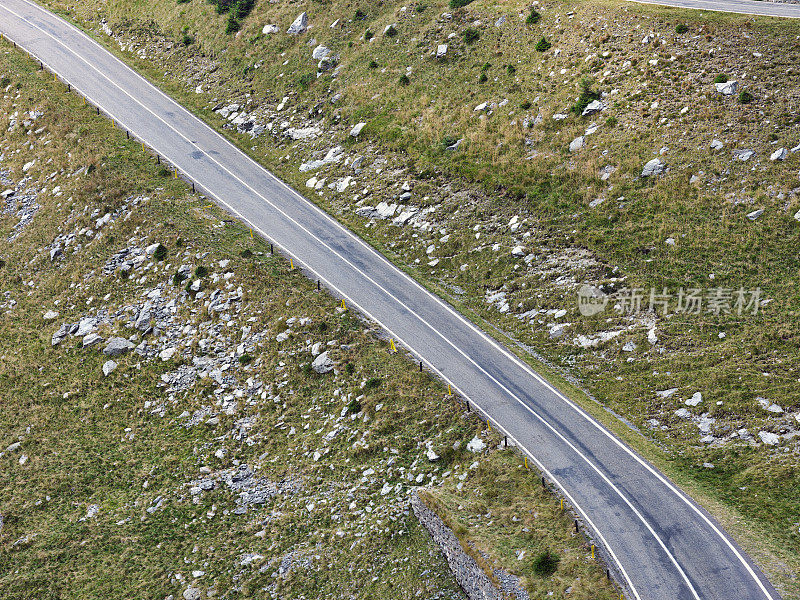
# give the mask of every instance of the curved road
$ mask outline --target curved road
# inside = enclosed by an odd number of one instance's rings
[[[0,1],[0,31],[37,58],[124,127],[163,156],[230,211],[284,249],[331,288],[377,322],[480,409],[552,480],[582,517],[609,559],[629,598],[645,600],[779,600],[779,596],[758,569],[706,512],[651,466],[499,344],[488,337],[441,300],[432,295],[336,221],[266,171],[203,122],[166,96],[78,29],[27,0]]]
[[[761,16],[791,18],[800,18],[800,3],[763,1],[757,0],[629,0],[629,1],[647,4],[652,4],[680,8],[744,14]]]

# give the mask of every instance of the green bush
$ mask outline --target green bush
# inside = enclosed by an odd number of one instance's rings
[[[345,371],[347,375],[351,375],[355,373],[355,368],[353,364],[349,362],[345,364]]]
[[[475,0],[450,0],[450,1],[449,5],[451,9],[455,9],[463,7],[469,4]]]
[[[389,25],[385,32],[384,32],[387,37],[395,37],[398,33],[394,25]]]
[[[723,74],[718,74],[714,79],[714,83],[727,83],[729,79],[727,75]]]
[[[249,364],[253,361],[253,357],[248,354],[244,354],[239,357],[239,361],[241,365],[245,365]]]
[[[557,569],[560,559],[558,555],[550,552],[549,549],[541,553],[533,560],[533,572],[540,577],[547,577],[553,574]]]
[[[206,266],[200,265],[195,269],[195,273],[196,277],[200,278],[204,277],[208,275],[208,270]]]
[[[738,100],[740,104],[747,104],[751,103],[754,99],[753,95],[747,90],[741,90],[738,96]]]
[[[479,83],[484,83],[489,80],[485,72],[482,72],[480,76],[479,77]]]
[[[590,102],[600,99],[601,95],[599,91],[595,91],[591,89],[593,81],[590,77],[584,77],[581,81],[581,92],[577,102],[573,106],[571,110],[579,116],[581,115]]]
[[[516,67],[513,65],[507,65],[506,69],[509,76],[510,75],[514,75],[516,72]]]
[[[618,119],[612,116],[607,118],[606,123],[607,127],[611,128],[615,127],[618,123]]]
[[[546,52],[550,48],[552,44],[543,36],[542,36],[535,46],[535,50],[539,52]]]
[[[369,68],[371,69],[375,69],[378,68],[379,65],[378,64],[375,60],[371,60],[369,64]]]
[[[374,33],[371,30],[367,29],[364,34],[364,39],[368,41],[374,37]]]
[[[681,23],[677,25],[676,24],[675,31],[677,34],[682,34],[687,32],[689,27],[685,24]]]
[[[480,38],[480,34],[477,29],[470,27],[464,30],[463,36],[463,40],[466,44],[470,44],[476,41]]]
[[[372,377],[365,382],[364,389],[367,390],[371,390],[376,389],[382,385],[382,379],[378,377]]]
[[[541,17],[540,13],[537,12],[535,8],[531,8],[530,14],[526,17],[526,23],[530,25],[538,23],[540,21]]]
[[[180,237],[178,237],[175,243],[176,247],[182,247],[183,245],[183,239]]]
[[[348,403],[347,409],[350,414],[356,414],[362,411],[362,406],[360,401],[354,398]]]
[[[159,244],[154,252],[153,256],[156,261],[161,262],[166,258],[168,254],[168,250],[164,245],[159,243]]]
[[[176,287],[181,285],[183,281],[188,277],[184,274],[180,272],[176,272],[173,276],[172,281],[173,283]]]
[[[249,249],[245,249],[240,252],[240,257],[246,259],[250,258],[253,256],[253,252]]]
[[[226,27],[226,34],[236,33],[241,27],[237,17],[235,11],[231,11],[228,16]]]
[[[354,14],[353,18],[351,19],[354,21],[362,20],[366,19],[367,15],[361,9],[357,9]]]
[[[315,79],[314,73],[306,73],[298,78],[297,82],[300,89],[304,91],[308,89]]]
[[[403,86],[407,86],[410,84],[410,80],[407,75],[403,74],[399,79],[398,81],[399,85]]]
[[[530,101],[526,100],[520,104],[520,108],[523,110],[527,110],[531,108],[532,104]]]
[[[194,43],[195,39],[194,37],[187,33],[184,33],[182,38],[182,42],[184,46],[188,46]]]

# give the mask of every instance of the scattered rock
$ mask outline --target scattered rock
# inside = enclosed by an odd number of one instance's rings
[[[659,158],[654,158],[646,163],[643,168],[641,175],[642,177],[646,177],[654,175],[658,175],[664,172],[666,166]]]
[[[308,27],[308,17],[306,12],[302,12],[293,22],[287,30],[287,34],[293,34],[295,35],[300,34],[306,31]]]
[[[486,444],[479,437],[475,436],[466,446],[466,449],[471,452],[476,453],[482,452],[486,448]]]
[[[446,44],[440,44],[437,46],[436,57],[438,59],[442,59],[446,56],[448,49],[448,45]]]
[[[102,371],[104,376],[108,377],[118,366],[116,362],[112,360],[107,360],[102,366]]]
[[[330,372],[334,369],[333,361],[331,360],[327,351],[320,354],[316,357],[312,363],[312,368],[316,373],[321,374],[325,374]]]
[[[710,144],[710,148],[713,150],[719,150],[723,148],[724,147],[724,143],[718,139],[714,139]]]
[[[764,444],[769,445],[778,445],[780,442],[780,436],[774,433],[765,431],[759,431],[758,435]]]
[[[601,111],[606,108],[605,104],[598,100],[594,100],[589,103],[583,111],[581,116],[587,116]]]
[[[189,587],[183,592],[183,596],[184,600],[200,600],[201,596],[201,590],[193,587]]]
[[[686,399],[685,404],[692,407],[696,406],[702,402],[702,396],[701,392],[697,392],[692,395],[691,399]]]
[[[770,161],[782,161],[786,159],[787,155],[787,148],[780,148],[774,152],[770,156]]]
[[[574,152],[584,148],[585,144],[585,136],[579,136],[571,141],[569,145],[569,151]]]
[[[125,338],[117,337],[113,337],[108,340],[107,346],[102,351],[106,356],[115,357],[126,353],[132,350],[136,346],[131,342]]]
[[[361,132],[366,124],[363,122],[361,122],[357,124],[351,129],[350,134],[353,137],[358,137]]]
[[[56,311],[50,310],[43,315],[43,319],[46,320],[52,320],[58,317],[59,315],[60,314]]]
[[[748,161],[755,153],[752,149],[741,149],[733,151],[733,157],[744,162]]]
[[[764,209],[759,209],[754,211],[747,214],[747,218],[752,221],[756,220],[764,213]]]
[[[715,83],[715,88],[717,92],[723,95],[727,96],[732,95],[736,92],[738,85],[738,81],[730,81],[723,83]]]
[[[262,34],[267,35],[274,34],[279,32],[279,28],[277,25],[271,24],[266,24],[262,30]]]

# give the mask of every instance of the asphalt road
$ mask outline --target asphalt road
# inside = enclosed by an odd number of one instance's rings
[[[789,18],[800,18],[800,3],[777,2],[754,0],[628,0],[634,2],[691,9],[765,16]]]
[[[441,300],[430,294],[369,246],[280,181],[73,26],[26,0],[1,0],[0,31],[37,58],[135,136],[149,145],[231,212],[281,248],[332,289],[377,322],[480,409],[554,482],[581,517],[612,564],[629,597],[644,600],[777,600],[779,596],[756,567],[712,518],[661,474],[500,345],[493,341]]]

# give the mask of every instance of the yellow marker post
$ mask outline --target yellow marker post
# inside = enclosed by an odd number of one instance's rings
[[[174,172],[174,177],[177,181],[178,177],[178,173],[177,168]]]
[[[56,81],[58,81],[58,77],[57,74],[54,73],[54,81],[58,82]]]
[[[342,299],[342,308],[343,310],[347,310],[346,303],[345,305],[345,301],[346,300]]]
[[[116,127],[116,123],[114,118],[112,118],[112,127]]]
[[[452,391],[451,386],[448,382],[448,395],[451,396],[452,396]]]
[[[527,457],[524,457],[524,464],[526,471],[528,468],[528,462]]]
[[[145,151],[146,149],[145,144],[146,143],[142,142],[142,150]]]
[[[252,240],[253,238],[253,232],[251,227],[250,229],[250,236]]]
[[[593,560],[595,557],[595,546],[593,543],[591,546],[591,556]]]
[[[491,425],[490,421],[487,420],[487,427],[490,432],[491,430]]]
[[[562,499],[561,497],[560,502],[560,508],[562,512],[564,509],[563,497]]]
[[[390,341],[390,345],[391,351],[396,352],[397,350],[393,339],[391,340]]]
[[[292,270],[294,269],[293,260],[290,256],[290,270]]]

